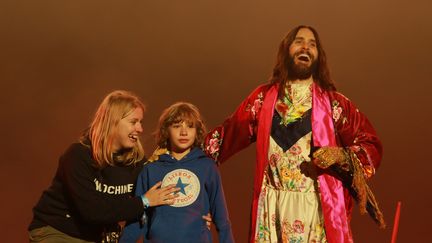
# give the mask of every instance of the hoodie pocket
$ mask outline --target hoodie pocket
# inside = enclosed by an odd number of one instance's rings
[[[188,243],[203,243],[212,242],[212,238],[211,233],[206,226],[205,220],[203,219],[195,213],[190,213],[181,212],[183,213],[173,212],[163,212],[163,214],[158,214],[154,219],[150,225],[149,231],[148,238],[150,242],[165,242]]]
[[[162,223],[163,225],[163,217],[162,213],[155,213],[152,218],[149,225],[148,234],[148,238],[150,239],[155,238],[159,238],[161,233],[163,233],[164,230],[162,228],[160,224]]]

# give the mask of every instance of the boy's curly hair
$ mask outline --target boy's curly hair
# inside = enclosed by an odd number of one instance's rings
[[[190,103],[186,102],[177,102],[164,110],[159,119],[158,125],[156,130],[154,133],[156,140],[157,146],[160,148],[166,148],[170,150],[169,137],[168,128],[173,124],[178,123],[183,121],[192,123],[196,130],[196,137],[193,146],[196,147],[202,147],[206,133],[206,128],[199,111],[197,107]]]

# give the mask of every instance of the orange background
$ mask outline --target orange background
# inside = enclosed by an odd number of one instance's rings
[[[180,0],[174,1],[114,1],[110,0],[74,1],[38,1],[4,0],[0,3],[0,62],[1,102],[0,137],[1,161],[0,177],[2,242],[28,242],[26,228],[32,217],[31,209],[44,189],[48,187],[56,169],[58,157],[71,142],[75,141],[86,126],[103,96],[114,89],[130,90],[141,96],[148,106],[144,124],[145,128],[144,145],[149,154],[154,147],[151,135],[162,109],[179,100],[191,101],[200,108],[209,128],[218,124],[236,108],[243,98],[258,85],[266,81],[274,64],[278,44],[287,31],[300,24],[313,25],[320,33],[333,76],[340,90],[356,104],[372,121],[384,145],[384,158],[376,176],[370,181],[386,217],[388,228],[382,231],[366,216],[361,216],[355,208],[352,225],[355,242],[390,242],[393,219],[397,201],[402,201],[401,221],[399,228],[398,242],[425,242],[430,239],[431,199],[430,119],[432,115],[430,106],[432,25],[431,4],[425,0],[401,1],[381,0],[343,1],[295,1],[284,0],[262,1],[258,0],[216,1]],[[248,229],[254,165],[254,147],[250,146],[220,167],[234,232],[237,242],[246,242]]]

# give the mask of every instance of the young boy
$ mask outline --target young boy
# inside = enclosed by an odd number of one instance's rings
[[[202,217],[210,212],[219,235],[219,242],[223,243],[234,242],[226,205],[220,176],[214,161],[206,156],[201,149],[206,130],[198,109],[190,103],[178,102],[167,108],[161,115],[156,133],[156,138],[159,149],[155,152],[156,158],[145,166],[138,178],[136,189],[136,195],[141,195],[157,182],[162,181],[162,187],[167,185],[174,184],[181,189],[177,193],[174,204],[167,206],[154,207],[147,210],[147,222],[138,222],[128,225],[124,230],[121,242],[135,242],[142,234],[148,242],[212,242],[211,233]]]

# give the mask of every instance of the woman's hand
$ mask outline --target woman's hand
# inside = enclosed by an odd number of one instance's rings
[[[160,185],[161,187],[162,182],[158,182],[148,190],[144,195],[147,198],[149,202],[149,206],[168,205],[170,205],[174,203],[174,199],[178,197],[179,195],[174,192],[176,192],[180,190],[181,189],[174,186],[176,185],[169,185],[165,187],[161,188]]]
[[[209,231],[211,228],[212,218],[210,213],[206,214],[208,215],[203,215],[202,218],[206,221],[206,225]]]

